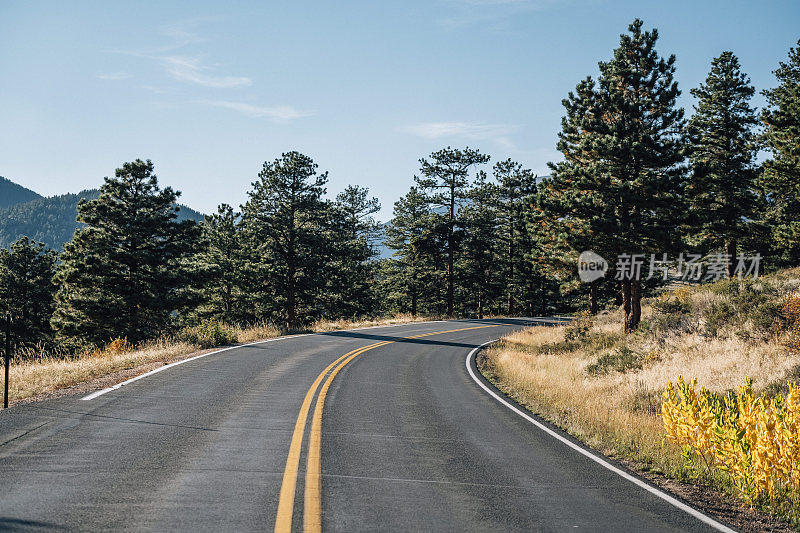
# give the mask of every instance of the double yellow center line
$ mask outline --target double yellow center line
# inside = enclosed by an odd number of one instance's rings
[[[282,481],[275,527],[275,533],[287,533],[291,531],[298,470],[304,433],[310,407],[320,383],[325,381],[317,397],[312,419],[308,445],[304,500],[304,530],[309,533],[321,532],[321,483],[320,485],[322,415],[326,396],[332,381],[342,368],[360,354],[378,347],[393,343],[398,341],[381,341],[351,351],[341,356],[331,363],[318,375],[305,395],[294,429]],[[497,327],[496,324],[487,325],[432,332],[401,338],[405,339],[414,339],[433,335],[492,327]]]

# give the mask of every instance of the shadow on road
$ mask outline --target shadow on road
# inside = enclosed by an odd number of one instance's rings
[[[32,520],[19,519],[6,517],[0,517],[0,531],[41,531],[45,530],[66,531],[66,528],[50,523]]]

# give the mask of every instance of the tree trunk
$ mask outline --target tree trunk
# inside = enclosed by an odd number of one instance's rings
[[[626,334],[634,332],[638,328],[641,318],[641,282],[638,280],[628,280],[622,280],[622,292],[623,306],[625,313],[625,325],[624,329]]]
[[[730,239],[726,244],[726,248],[725,252],[727,256],[727,269],[728,277],[732,279],[735,274],[736,261],[737,249],[737,243],[735,239]]]
[[[631,295],[631,280],[625,279],[620,282],[620,283],[623,310],[625,315],[624,330],[626,334],[632,332],[631,323],[631,312],[632,308]]]
[[[597,298],[598,286],[598,282],[599,281],[595,280],[590,283],[589,288],[589,311],[591,315],[596,315],[598,312],[598,305]]]
[[[622,287],[621,283],[617,282],[618,289],[615,295],[615,305],[618,307],[622,305],[623,305],[623,298]]]
[[[411,296],[411,315],[415,317],[417,316],[417,296],[416,291],[412,291]]]
[[[513,315],[514,309],[513,287],[514,283],[514,252],[515,254],[514,245],[514,227],[513,222],[509,225],[509,247],[508,251],[509,269],[509,278],[506,280],[508,288],[507,313],[509,316]]]
[[[451,186],[450,195],[449,215],[448,236],[447,283],[447,291],[446,300],[447,316],[452,318],[454,305],[454,283],[453,279],[454,261],[454,228],[455,190],[454,186]]]
[[[480,291],[478,294],[478,317],[479,319],[483,319],[483,301],[482,294]]]
[[[637,330],[641,320],[641,281],[637,279],[631,282],[631,295],[632,317],[632,330]]]

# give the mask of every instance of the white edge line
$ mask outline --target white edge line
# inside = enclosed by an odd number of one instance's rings
[[[168,364],[103,389],[91,393],[81,398],[82,401],[88,401],[118,389],[125,385],[129,384],[167,369],[176,366],[198,359],[230,350],[243,347],[256,345],[281,340],[297,338],[306,336],[323,334],[328,332],[315,332],[302,334],[288,335],[242,344],[231,346],[195,356]],[[344,330],[331,330],[331,332],[340,331],[353,331],[382,328],[395,327],[418,324],[429,324],[445,322],[447,320],[438,320],[434,321],[423,321],[363,327]]]
[[[736,533],[736,531],[721,523],[664,492],[613,465],[602,458],[594,454],[551,429],[504,399],[484,384],[474,373],[471,366],[471,361],[477,352],[486,346],[495,342],[500,339],[496,339],[478,346],[469,353],[466,358],[466,368],[473,380],[491,396],[514,412],[522,417],[552,437],[560,441],[576,451],[616,474],[644,489],[677,508],[685,512],[717,530],[727,533]]]

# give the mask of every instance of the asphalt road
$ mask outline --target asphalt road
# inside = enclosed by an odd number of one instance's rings
[[[462,320],[310,335],[239,347],[186,362],[85,401],[77,396],[17,406],[0,413],[0,530],[131,530],[250,531],[254,530],[407,531],[676,531],[711,531],[712,527],[556,439],[489,395],[469,374],[464,359],[475,347],[525,325],[525,320]]]

